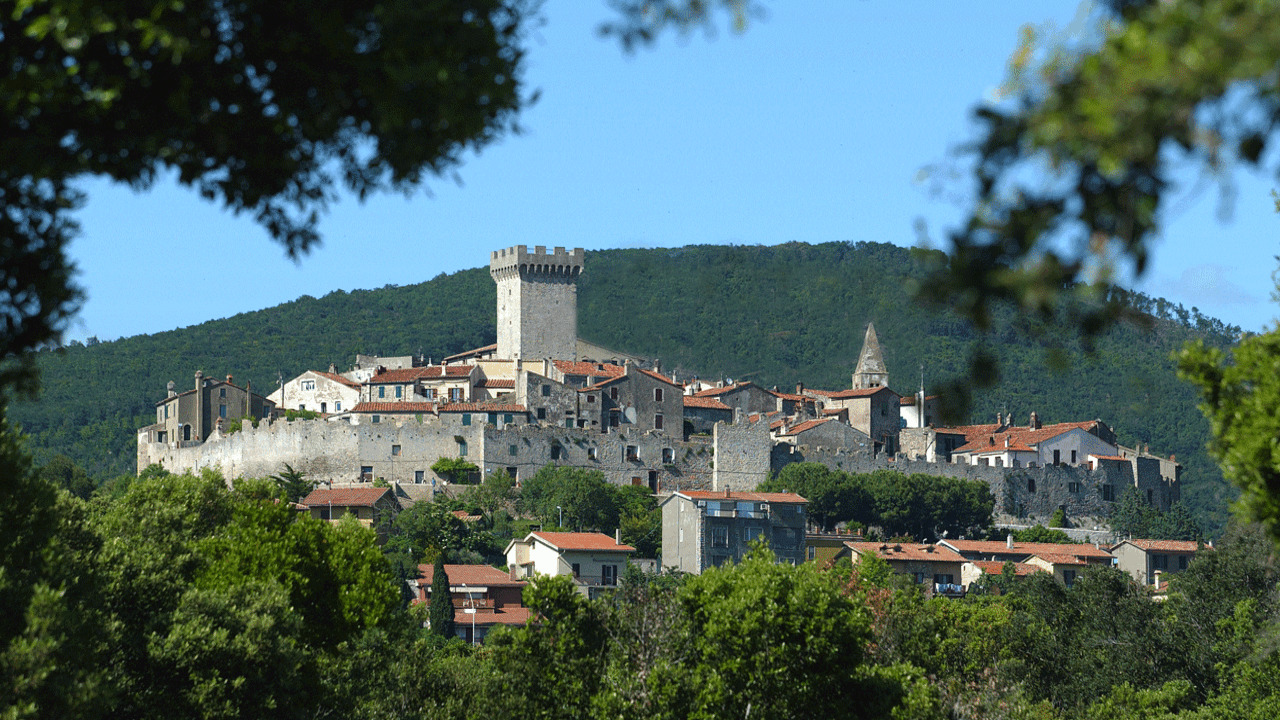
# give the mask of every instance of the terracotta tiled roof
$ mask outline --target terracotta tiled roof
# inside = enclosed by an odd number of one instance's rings
[[[753,423],[765,418],[772,418],[781,414],[781,411],[771,411],[764,413],[754,413],[748,416],[748,421]]]
[[[521,606],[508,606],[496,609],[477,609],[474,615],[466,614],[464,608],[455,608],[455,625],[470,625],[473,621],[477,625],[513,625],[524,626],[533,615],[531,609]]]
[[[901,396],[900,399],[900,405],[907,406],[915,405],[917,398],[916,394]],[[926,396],[926,401],[939,399],[937,395],[933,396]]]
[[[455,360],[496,351],[497,347],[496,343],[466,351],[444,358],[443,362],[447,363]]]
[[[1034,555],[1053,554],[1066,555],[1110,561],[1112,557],[1110,553],[1091,544],[1049,543],[1032,543],[1014,542],[1011,548],[1005,541],[953,540],[948,538],[944,543],[960,552],[987,555],[1013,555],[1017,554]]]
[[[445,564],[444,568],[451,586],[455,586],[465,584],[471,586],[523,586],[527,584],[524,580],[513,580],[507,572],[486,565],[474,564]],[[434,566],[430,564],[419,564],[417,584],[421,586],[430,586],[434,578]]]
[[[481,519],[481,515],[473,515],[464,510],[455,510],[450,513],[464,522],[477,522]]]
[[[807,403],[812,403],[815,401],[812,397],[790,393],[781,392],[776,390],[774,391],[768,391],[773,395],[781,399],[798,402]]]
[[[366,384],[382,384],[405,383],[413,382],[419,379],[464,378],[470,375],[474,371],[476,366],[470,365],[453,365],[447,366],[433,365],[431,366],[385,370],[373,376]]]
[[[954,451],[958,453],[975,452],[983,452],[1004,447],[1006,437],[1010,446],[1033,449],[1041,442],[1075,430],[1089,432],[1097,427],[1098,421],[1045,425],[1035,429],[1028,427],[1008,427],[1001,431],[997,425],[969,426],[954,429],[965,433],[966,443]]]
[[[436,404],[428,402],[361,402],[351,409],[351,413],[430,413],[435,411]]]
[[[1161,540],[1141,539],[1129,539],[1111,547],[1113,551],[1121,545],[1127,542],[1142,550],[1188,553],[1195,553],[1199,548],[1199,544],[1194,541]],[[1206,546],[1206,550],[1213,548]]]
[[[965,562],[963,557],[947,547],[935,545],[911,543],[891,543],[846,541],[843,545],[860,554],[874,554],[886,560],[906,560],[920,562],[938,562],[961,563]]]
[[[848,408],[824,408],[823,413],[825,415],[839,415],[847,413]]]
[[[439,412],[483,412],[506,413],[523,413],[528,411],[525,406],[517,404],[483,403],[470,403],[454,402],[441,404],[438,407]]]
[[[628,545],[616,543],[614,538],[601,533],[587,532],[549,532],[540,531],[530,534],[530,537],[537,537],[559,550],[613,551],[622,552],[635,552],[635,548]]]
[[[479,387],[498,389],[514,389],[515,385],[515,381],[511,379],[485,379],[479,383]]]
[[[721,410],[732,410],[731,407],[716,399],[711,397],[704,397],[685,395],[682,396],[684,405],[686,407]]]
[[[390,492],[389,488],[371,488],[319,488],[314,490],[302,500],[302,504],[311,507],[316,507],[332,505],[349,507],[353,506],[368,507],[373,507],[382,497]]]
[[[560,372],[566,375],[575,375],[605,377],[615,377],[625,374],[625,366],[608,363],[598,363],[567,361],[556,360],[552,363]]]
[[[1122,456],[1114,455],[1090,455],[1089,457],[1097,460],[1116,461],[1122,461],[1127,462],[1131,459]]]
[[[1002,574],[1005,563],[996,561],[972,561],[971,564],[978,568],[985,574],[994,575],[998,575]],[[1025,576],[1040,572],[1047,572],[1044,568],[1034,565],[1023,563],[1013,563],[1015,572],[1015,576]]]
[[[671,378],[650,370],[644,369],[638,369],[638,372],[657,380],[676,387],[684,387]]]
[[[315,374],[330,380],[352,388],[359,388],[360,384],[346,377],[333,373],[318,371],[311,371]]]
[[[1072,555],[1049,553],[1035,553],[1032,556],[1054,565],[1087,565],[1088,563],[1083,559],[1076,555]]]
[[[829,422],[837,422],[836,418],[828,417],[806,421],[792,427],[783,434],[793,436]]]
[[[771,421],[769,426],[771,430],[780,430],[787,422],[785,418],[775,420]]]
[[[693,500],[734,500],[776,503],[808,503],[807,499],[795,493],[766,493],[739,491],[726,492],[700,491],[680,491],[674,494],[683,496]]]

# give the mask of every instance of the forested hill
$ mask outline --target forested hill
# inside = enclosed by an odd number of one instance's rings
[[[926,385],[931,389],[964,373],[974,333],[966,322],[942,309],[915,305],[909,290],[924,268],[912,251],[886,244],[792,244],[771,247],[699,246],[680,248],[588,252],[579,290],[579,334],[606,347],[662,359],[666,370],[754,381],[765,386],[847,388],[867,321],[874,321],[896,391],[908,395],[919,386],[922,365]],[[136,428],[154,421],[154,407],[171,379],[182,390],[193,384],[194,371],[248,381],[263,395],[275,388],[279,373],[287,379],[307,369],[347,368],[357,352],[387,355],[423,354],[438,358],[495,341],[495,290],[486,267],[438,277],[418,285],[303,298],[280,306],[178,330],[44,353],[41,358],[43,392],[39,402],[16,404],[11,415],[23,424],[40,459],[64,453],[99,478],[134,471]],[[1190,388],[1177,381],[1169,354],[1188,340],[1200,338],[1218,346],[1230,343],[1239,330],[1160,300],[1135,295],[1130,301],[1157,318],[1151,331],[1119,326],[1099,341],[1094,356],[1086,356],[1062,337],[1029,335],[1012,313],[998,320],[994,348],[1003,375],[997,387],[974,396],[973,421],[992,421],[997,412],[1011,412],[1021,424],[1034,409],[1047,422],[1100,418],[1114,426],[1124,444],[1149,444],[1153,452],[1176,455],[1184,465],[1184,496],[1199,519],[1217,527],[1232,493],[1202,449],[1209,433]],[[1049,358],[1068,361],[1057,372],[1046,369]]]

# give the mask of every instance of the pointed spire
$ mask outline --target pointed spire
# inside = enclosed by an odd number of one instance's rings
[[[888,374],[876,332],[873,323],[869,322],[867,328],[863,345],[853,377],[852,388],[857,389],[866,389],[882,387],[888,387]]]

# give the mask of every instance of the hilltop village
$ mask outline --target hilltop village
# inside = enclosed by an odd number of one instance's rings
[[[272,475],[286,464],[332,489],[387,485],[403,504],[447,492],[452,480],[430,469],[443,457],[473,462],[481,474],[505,471],[519,482],[550,463],[599,470],[613,484],[645,485],[657,494],[748,492],[789,463],[810,461],[853,473],[883,470],[985,481],[993,491],[997,522],[1042,522],[1059,509],[1079,522],[1105,524],[1111,505],[1131,486],[1152,506],[1167,511],[1179,498],[1179,466],[1173,459],[1118,445],[1114,433],[1101,419],[1048,423],[1032,412],[1023,420],[998,415],[993,423],[956,427],[938,427],[936,398],[893,390],[874,326],[869,323],[849,388],[765,388],[750,382],[708,381],[665,373],[659,360],[633,356],[594,345],[577,336],[577,279],[584,269],[584,250],[517,246],[491,253],[490,272],[497,286],[497,343],[445,358],[358,356],[350,369],[309,370],[262,396],[250,386],[196,372],[193,384],[181,392],[173,381],[156,405],[156,423],[138,430],[137,469],[158,464],[175,473],[217,467],[229,478]]]

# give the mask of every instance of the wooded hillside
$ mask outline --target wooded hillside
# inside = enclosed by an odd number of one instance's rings
[[[666,371],[754,381],[765,386],[847,388],[867,321],[874,320],[895,390],[910,395],[923,379],[929,392],[966,374],[968,354],[977,337],[968,324],[944,308],[918,306],[910,300],[914,281],[922,275],[923,259],[912,251],[886,244],[792,244],[770,247],[699,246],[671,249],[611,250],[588,253],[579,291],[579,334],[606,347],[662,359]],[[44,353],[40,360],[43,390],[40,400],[15,404],[10,415],[22,425],[40,462],[62,452],[99,478],[134,471],[135,429],[151,422],[168,380],[187,390],[197,369],[216,376],[231,374],[265,395],[276,387],[278,373],[287,379],[307,369],[347,368],[357,352],[388,355],[423,354],[436,359],[495,341],[495,290],[485,267],[437,277],[418,285],[305,297],[276,307],[172,331]],[[1209,433],[1191,388],[1177,381],[1169,354],[1192,338],[1225,347],[1240,330],[1162,300],[1136,295],[1126,301],[1154,319],[1149,330],[1125,324],[1102,337],[1091,356],[1057,333],[1036,334],[1010,310],[998,319],[990,349],[999,361],[1001,378],[994,388],[974,394],[970,420],[991,421],[1001,411],[1023,424],[1033,409],[1047,422],[1100,418],[1115,427],[1122,444],[1149,444],[1153,453],[1175,454],[1184,465],[1184,499],[1207,529],[1221,527],[1232,491],[1202,449]]]

